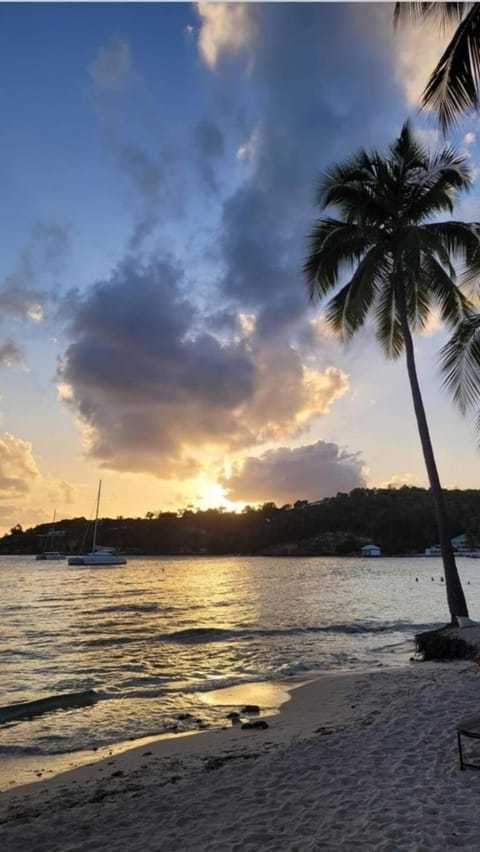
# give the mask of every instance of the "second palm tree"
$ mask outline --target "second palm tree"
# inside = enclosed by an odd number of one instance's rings
[[[443,321],[455,331],[470,313],[471,306],[458,283],[453,261],[460,261],[469,272],[478,272],[480,257],[479,227],[459,221],[432,221],[442,210],[452,214],[457,193],[470,189],[472,178],[467,159],[448,146],[437,154],[431,155],[416,140],[408,121],[386,155],[361,150],[347,162],[335,165],[320,181],[317,200],[322,211],[332,204],[337,208],[338,218],[323,217],[314,226],[310,236],[310,251],[304,267],[311,299],[316,301],[332,293],[326,308],[327,321],[339,338],[348,339],[363,325],[370,314],[374,316],[377,338],[388,358],[398,358],[404,350],[420,440],[435,508],[445,575],[447,599],[452,624],[458,616],[468,616],[468,611],[452,548],[444,499],[434,455],[417,374],[412,334],[424,328],[434,307],[439,309]]]

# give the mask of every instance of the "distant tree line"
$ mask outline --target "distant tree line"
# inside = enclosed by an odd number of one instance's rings
[[[358,489],[313,503],[303,500],[279,507],[270,501],[259,507],[247,507],[238,514],[221,508],[204,510],[186,509],[176,512],[148,512],[144,518],[102,518],[99,535],[102,545],[116,547],[126,554],[159,555],[220,555],[231,554],[270,555],[354,555],[366,542],[374,542],[388,555],[405,555],[424,552],[425,547],[438,543],[436,520],[430,492],[426,489],[405,486],[399,489]],[[451,537],[465,532],[472,547],[480,545],[480,490],[444,490],[444,495],[451,526]],[[52,549],[48,537],[51,525],[47,523],[24,530],[19,523],[0,539],[0,554],[33,554],[45,549]],[[84,539],[87,551],[91,546],[91,529],[86,519],[82,517],[59,521],[55,527],[65,533],[55,541],[54,548],[69,553],[80,552]]]

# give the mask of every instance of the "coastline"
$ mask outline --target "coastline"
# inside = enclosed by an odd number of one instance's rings
[[[36,783],[8,789],[0,794],[0,831],[10,852],[28,849],[44,852],[90,849],[131,850],[249,850],[369,850],[376,848],[386,851],[451,849],[477,851],[480,818],[472,804],[480,777],[475,771],[459,772],[455,728],[459,719],[478,712],[479,667],[464,662],[445,664],[418,663],[403,669],[326,675],[293,689],[277,715],[268,717],[268,730],[225,729],[153,741]]]
[[[178,757],[203,756],[230,748],[237,752],[249,745],[253,733],[258,737],[259,731],[247,731],[225,719],[225,727],[205,730],[194,730],[147,737],[137,740],[120,742],[97,750],[70,754],[31,756],[20,762],[16,760],[0,768],[0,803],[4,802],[6,793],[43,790],[43,786],[53,789],[64,783],[88,784],[99,779],[97,773],[112,771],[110,767],[124,771],[136,771],[137,763],[148,749],[151,758],[163,760]],[[290,738],[303,736],[309,729],[310,716],[318,717],[318,710],[309,696],[312,689],[317,696],[318,687],[312,686],[321,680],[324,696],[321,712],[324,725],[330,723],[330,718],[337,718],[341,703],[345,704],[343,684],[350,690],[349,680],[354,676],[349,673],[336,673],[307,681],[273,682],[253,682],[203,693],[200,697],[207,703],[223,704],[227,707],[251,704],[274,706],[275,710],[267,715],[261,712],[248,718],[266,720],[269,727],[271,743],[277,744]],[[303,711],[297,706],[300,689]],[[242,721],[248,720],[244,714]]]

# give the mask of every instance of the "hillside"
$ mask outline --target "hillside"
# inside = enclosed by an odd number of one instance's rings
[[[385,554],[408,554],[421,552],[438,539],[431,497],[426,489],[404,487],[400,489],[357,489],[315,503],[299,500],[294,504],[278,507],[273,503],[267,503],[259,508],[246,507],[242,513],[227,512],[221,509],[150,513],[144,518],[102,518],[98,538],[103,545],[116,547],[128,554],[282,554],[289,555],[342,554],[355,553],[366,541],[375,541]],[[453,535],[466,532],[473,546],[480,541],[480,490],[453,490],[444,492]],[[24,530],[20,523],[0,539],[0,554],[32,554],[44,550],[50,528],[48,523]],[[84,517],[59,521],[55,527],[65,533],[56,540],[54,547],[69,553],[78,552],[86,535],[86,550],[91,546],[92,528]]]

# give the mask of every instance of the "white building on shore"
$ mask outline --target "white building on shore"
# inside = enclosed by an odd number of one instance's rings
[[[473,556],[477,557],[480,552],[478,548],[473,548],[468,544],[467,535],[465,534],[461,534],[451,539],[451,543],[454,553],[458,555]],[[425,548],[425,556],[437,556],[441,555],[441,549],[440,545],[435,545]]]
[[[377,557],[381,556],[381,548],[371,542],[370,544],[364,545],[361,549],[359,554],[363,557]]]

